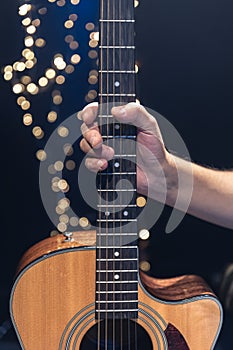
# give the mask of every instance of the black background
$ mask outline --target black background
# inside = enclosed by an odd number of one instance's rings
[[[232,168],[233,90],[233,3],[228,0],[219,1],[215,0],[163,0],[152,1],[144,0],[136,10],[136,35],[137,57],[140,68],[137,85],[138,95],[141,103],[157,111],[169,120],[177,129],[185,142],[193,161],[205,165],[218,168]],[[1,207],[0,282],[0,323],[8,318],[8,300],[15,269],[19,259],[26,249],[36,242],[48,236],[53,227],[42,205],[38,185],[38,171],[39,163],[34,154],[39,146],[32,136],[31,131],[22,124],[21,112],[16,104],[16,99],[11,90],[11,84],[3,80],[1,75],[0,79],[1,115]],[[151,238],[145,253],[151,264],[151,274],[158,276],[174,276],[186,273],[194,273],[203,276],[218,295],[223,273],[227,264],[233,262],[233,237],[232,230],[222,228],[187,215],[177,229],[170,236],[163,233],[171,208],[165,208],[162,216],[153,228]],[[8,0],[1,3],[1,46],[0,63],[2,67],[17,60],[21,51],[23,34],[17,11],[19,3],[14,0]],[[233,348],[233,337],[229,330],[233,327],[231,312],[226,310],[223,331],[220,337],[218,347],[225,350]],[[65,107],[67,115],[80,109],[85,105],[83,97],[88,87],[84,73],[81,77],[84,83],[73,87],[77,94],[73,106],[69,100]]]

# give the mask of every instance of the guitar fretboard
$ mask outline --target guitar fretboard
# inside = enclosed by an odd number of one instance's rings
[[[111,108],[116,105],[122,105],[129,102],[135,101],[135,61],[134,54],[135,50],[134,43],[134,0],[112,0],[106,1],[100,0],[100,18],[99,23],[100,31],[99,54],[99,123],[104,143],[114,148],[115,152],[114,160],[110,161],[107,169],[97,175],[97,186],[100,200],[98,206],[99,213],[98,218],[96,274],[96,317],[101,319],[106,318],[137,318],[138,310],[138,258],[137,235],[136,194],[136,130],[133,126],[119,123],[111,116]]]

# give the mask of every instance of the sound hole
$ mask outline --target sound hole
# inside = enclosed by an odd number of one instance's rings
[[[149,336],[145,330],[140,325],[135,322],[131,320],[103,320],[88,330],[81,342],[80,350],[142,350],[140,349],[152,350],[153,348],[151,340]]]

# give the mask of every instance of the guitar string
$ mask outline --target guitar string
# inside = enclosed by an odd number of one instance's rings
[[[101,225],[101,221],[99,221],[99,226],[98,239],[97,243],[98,245],[98,292],[99,290],[98,297],[98,312],[97,323],[98,321],[97,328],[98,333],[97,340],[97,344],[98,350],[100,350],[101,340],[101,326],[100,305],[101,295],[100,291],[101,291],[100,285],[101,287],[100,280],[101,263],[102,255],[102,245],[101,232],[102,230]],[[102,128],[102,118],[103,112],[102,105],[103,83],[103,52],[101,48],[100,48],[99,52],[100,56],[100,60],[99,64],[100,68],[99,99],[99,112],[98,110],[100,124],[100,128]],[[100,18],[102,19],[104,15],[103,0],[101,0],[100,5],[101,7],[99,12],[100,14]],[[98,182],[99,189],[102,189],[102,177],[101,173],[98,174],[99,178],[99,184]],[[102,203],[102,196],[101,198],[102,190],[99,194],[99,200],[100,206]],[[103,23],[101,20],[100,25],[100,32],[102,33],[103,31]],[[100,208],[98,214],[99,220],[101,219],[101,212]],[[102,42],[102,34],[100,39]]]
[[[116,305],[115,300],[115,294],[116,292],[115,283],[113,283],[113,313],[112,329],[113,345],[113,349],[115,349],[115,343],[116,331],[115,326],[116,328],[115,315],[116,317],[115,308]],[[115,87],[114,83],[115,79],[115,70],[116,68],[115,63],[116,65],[115,58],[115,49],[113,49],[112,60],[112,69],[114,73],[113,72],[112,81],[113,102],[112,106],[113,105],[115,105]],[[112,17],[110,18],[114,19],[112,20],[117,19],[116,13],[117,15],[116,6],[116,5],[113,1],[112,3],[113,7],[112,12]],[[113,26],[112,30],[113,40],[113,48],[116,44],[115,39],[115,22],[112,22],[112,26]],[[115,126],[114,119],[112,125],[113,143],[113,147],[115,150],[115,131],[114,124]],[[115,221],[113,221],[113,227],[112,231],[114,231],[113,234],[113,246],[116,246],[115,233],[116,235],[115,225]],[[112,269],[114,272],[113,271],[113,276],[115,276],[115,254],[113,254],[114,258]],[[112,188],[115,189],[115,177],[113,174],[112,183]],[[117,208],[113,208],[113,220],[115,220],[115,209]]]
[[[107,101],[107,114],[106,112],[107,118],[106,117],[107,124],[107,128],[106,126],[107,132],[107,147],[109,143],[109,118],[108,120],[109,112],[109,95],[108,97],[109,91],[109,73],[107,73],[107,82],[106,87]],[[107,239],[106,246],[106,271],[109,271],[108,257],[109,251],[108,244],[109,246],[109,228],[108,217],[106,214],[105,218],[106,222],[106,235]],[[109,72],[109,46],[110,32],[109,27],[110,25],[108,21],[107,23],[107,33],[106,37],[107,43],[107,56],[106,60],[107,66],[107,72]],[[106,311],[105,320],[105,341],[106,347],[105,345],[106,350],[108,349],[108,312]],[[107,19],[110,19],[110,0],[108,0],[107,5]],[[108,212],[109,191],[108,191],[106,193],[107,202],[106,200],[106,212]],[[108,300],[108,282],[106,288],[107,290],[106,296],[107,302]],[[109,177],[107,174],[107,191],[108,189],[109,183]],[[108,276],[109,276],[108,272],[106,272],[106,280],[108,281]],[[106,304],[106,309],[107,311],[108,309],[108,301]]]

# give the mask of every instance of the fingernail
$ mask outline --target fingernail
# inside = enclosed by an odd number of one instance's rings
[[[97,163],[98,168],[101,169],[103,167],[104,163],[102,160],[99,160]]]

